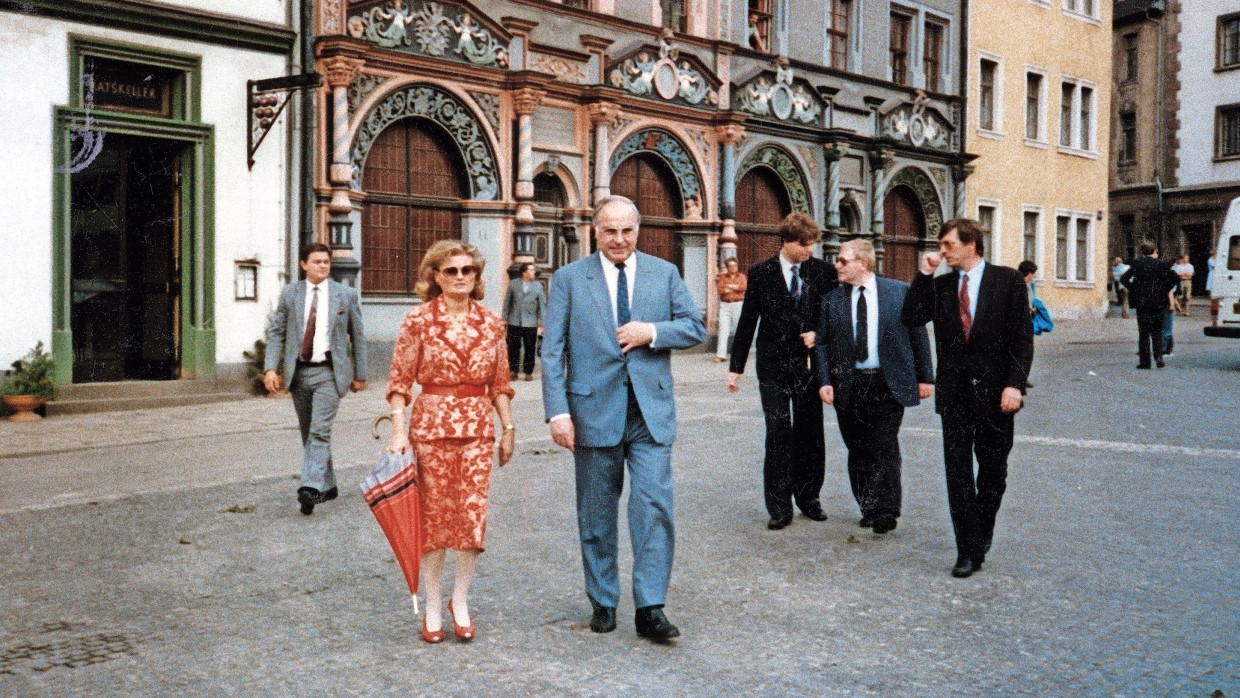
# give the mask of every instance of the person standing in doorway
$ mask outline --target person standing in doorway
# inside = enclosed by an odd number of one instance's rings
[[[519,278],[510,280],[503,307],[503,316],[507,326],[507,354],[511,380],[517,380],[519,368],[523,370],[526,382],[533,380],[537,339],[543,332],[546,301],[542,285],[536,278],[536,266],[531,262],[522,264]]]
[[[733,328],[738,321],[747,287],[747,280],[745,275],[739,272],[739,265],[735,257],[725,260],[725,270],[716,276],[716,287],[719,298],[717,352],[715,361],[721,363],[727,361],[729,350],[729,342]]]
[[[315,505],[337,498],[338,492],[331,457],[332,426],[341,398],[349,391],[357,392],[366,388],[367,354],[357,291],[329,278],[331,267],[331,249],[322,243],[312,243],[301,247],[299,260],[306,279],[288,285],[283,289],[266,336],[263,383],[268,391],[277,392],[288,384],[298,418],[303,446],[301,477],[297,497],[302,515],[311,515]],[[282,361],[283,373],[277,373]]]
[[[836,269],[811,255],[822,234],[812,217],[796,211],[786,217],[780,225],[781,251],[775,256],[748,269],[748,287],[733,343],[727,390],[737,393],[756,330],[757,336],[756,374],[766,427],[763,473],[765,505],[770,517],[767,529],[780,530],[792,523],[794,502],[813,522],[827,520],[818,498],[824,479],[824,457],[823,405],[819,396],[813,356],[822,297],[838,285]]]

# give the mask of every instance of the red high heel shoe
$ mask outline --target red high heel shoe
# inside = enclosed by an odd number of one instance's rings
[[[475,626],[472,624],[466,627],[457,624],[455,615],[451,599],[448,601],[448,607],[449,613],[453,615],[453,619],[454,633],[459,640],[465,641],[469,641],[473,639],[475,634]]]
[[[443,628],[436,631],[429,631],[426,624],[427,620],[425,616],[423,616],[423,628],[421,634],[422,639],[426,642],[431,644],[440,643],[444,638],[445,634]]]

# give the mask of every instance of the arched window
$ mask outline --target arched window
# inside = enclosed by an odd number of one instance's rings
[[[393,123],[377,137],[367,157],[363,175],[363,185],[367,198],[362,213],[362,287],[367,294],[409,295],[414,293],[418,267],[426,250],[438,240],[460,238],[460,199],[468,189],[460,175],[465,169],[450,139],[435,124],[412,117]]]
[[[610,187],[612,193],[630,198],[635,202],[642,216],[637,248],[641,251],[675,263],[675,222],[682,217],[680,189],[670,168],[659,157],[647,152],[640,152],[625,159],[616,169],[612,176]]]
[[[737,237],[737,258],[741,271],[745,271],[751,265],[769,258],[778,253],[782,244],[778,234],[779,223],[791,212],[791,204],[783,183],[773,171],[765,167],[753,167],[743,176],[736,189],[735,217]]]

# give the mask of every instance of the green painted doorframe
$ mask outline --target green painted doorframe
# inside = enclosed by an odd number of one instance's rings
[[[72,383],[74,355],[71,321],[71,204],[69,163],[71,159],[70,133],[87,128],[105,134],[121,134],[177,141],[186,146],[180,172],[181,347],[181,378],[213,378],[215,373],[214,274],[214,128],[208,125],[118,113],[88,112],[78,108],[56,107],[55,114],[53,188],[53,355],[56,381],[60,384]]]

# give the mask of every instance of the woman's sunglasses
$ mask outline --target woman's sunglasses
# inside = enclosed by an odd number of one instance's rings
[[[469,265],[459,267],[449,267],[438,269],[439,272],[447,276],[454,276],[467,277],[472,276],[476,273],[477,269],[475,266]]]

